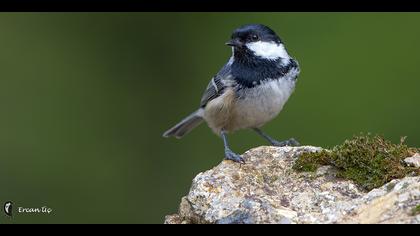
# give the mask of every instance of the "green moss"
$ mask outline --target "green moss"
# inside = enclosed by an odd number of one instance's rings
[[[359,135],[347,140],[342,144],[334,147],[331,151],[324,150],[316,153],[303,153],[294,164],[293,169],[300,171],[314,171],[319,167],[323,165],[332,165],[338,169],[338,177],[352,180],[357,184],[366,190],[370,190],[381,186],[393,179],[401,178],[410,173],[420,175],[420,168],[409,167],[404,164],[403,159],[412,155],[419,150],[415,148],[410,148],[404,144],[404,139],[398,144],[394,144],[380,136],[364,135]]]
[[[388,192],[392,191],[394,188],[396,184],[394,183],[389,183],[386,187]]]
[[[411,212],[413,216],[420,214],[420,205],[417,205],[417,206],[413,208]]]

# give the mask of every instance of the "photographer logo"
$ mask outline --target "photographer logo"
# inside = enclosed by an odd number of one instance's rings
[[[30,207],[14,206],[13,202],[9,201],[8,201],[4,203],[3,210],[5,214],[9,217],[12,217],[14,213],[13,211],[15,210],[15,213],[22,214],[51,214],[53,211],[53,209],[49,207],[45,206],[39,207]]]
[[[9,201],[5,203],[4,206],[4,212],[7,216],[12,217],[13,211],[13,203],[10,201]]]

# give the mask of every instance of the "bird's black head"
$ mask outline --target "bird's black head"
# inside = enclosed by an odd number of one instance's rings
[[[233,32],[231,37],[231,41],[228,42],[227,45],[237,47],[243,47],[245,44],[259,41],[266,42],[274,42],[280,44],[281,40],[276,34],[273,30],[266,26],[261,24],[249,24],[240,27]]]
[[[230,41],[225,44],[232,47],[233,49],[235,59],[246,61],[247,60],[256,60],[260,59],[265,60],[271,60],[288,59],[289,57],[280,38],[273,30],[266,26],[261,24],[248,24],[240,27],[233,32]]]

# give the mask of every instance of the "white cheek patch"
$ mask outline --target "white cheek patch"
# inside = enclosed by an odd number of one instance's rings
[[[290,58],[288,54],[285,49],[283,44],[278,44],[274,42],[265,42],[259,41],[257,42],[247,43],[246,46],[252,51],[253,51],[256,56],[259,56],[265,59],[274,60],[281,58],[285,59],[289,59]]]

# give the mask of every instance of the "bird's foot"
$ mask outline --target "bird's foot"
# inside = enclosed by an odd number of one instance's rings
[[[278,141],[274,140],[273,139],[272,144],[275,146],[281,147],[286,146],[300,146],[300,143],[296,140],[294,138],[290,138],[290,139],[282,141]]]
[[[235,162],[245,164],[245,162],[243,158],[238,154],[235,153],[229,149],[226,149],[225,152],[225,158],[226,160],[230,160]]]

